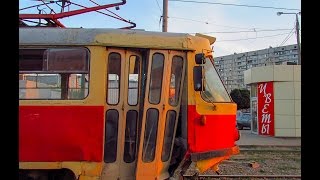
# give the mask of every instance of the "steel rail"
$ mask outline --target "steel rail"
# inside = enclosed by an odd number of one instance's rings
[[[301,149],[241,149],[240,147],[240,152],[301,152]]]
[[[225,175],[219,174],[221,175],[183,175],[184,178],[216,178],[301,178],[301,175]]]

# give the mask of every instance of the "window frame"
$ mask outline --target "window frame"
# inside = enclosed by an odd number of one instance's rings
[[[165,65],[165,54],[159,52],[155,52],[157,53],[152,54],[152,58],[150,72],[150,82],[148,96],[148,101],[150,104],[157,105],[161,102],[162,91],[163,81],[163,76]],[[160,82],[156,82],[159,84],[159,94],[154,94],[152,88],[156,83],[154,83],[153,82],[155,76],[153,76],[154,70],[155,68],[153,67],[154,63],[155,60],[159,60],[155,58],[155,55],[161,55],[162,57],[161,61],[162,61],[161,71],[161,75],[158,76],[161,77],[161,81]],[[158,95],[157,99],[155,99],[155,95]],[[156,102],[153,100],[157,100]]]
[[[58,87],[61,91],[61,93],[60,98],[40,98],[42,97],[34,98],[20,98],[20,90],[34,89],[38,90],[39,89],[44,89],[42,88],[23,88],[19,86],[19,100],[25,101],[28,100],[41,100],[39,101],[48,100],[84,100],[89,97],[90,91],[90,75],[91,54],[90,49],[84,46],[78,47],[80,46],[57,46],[53,47],[49,46],[44,46],[42,47],[19,47],[19,64],[20,62],[20,51],[36,50],[43,51],[42,57],[48,48],[49,49],[83,49],[85,53],[87,66],[87,71],[83,71],[83,70],[65,72],[61,71],[55,71],[35,70],[36,71],[30,70],[21,70],[20,72],[20,66],[19,69],[19,82],[24,79],[20,79],[20,77],[22,77],[26,74],[35,74],[38,76],[42,74],[48,74],[59,75],[60,77],[59,82],[60,80],[60,87]],[[86,78],[84,84],[84,89],[83,87],[84,92],[88,91],[87,92],[83,97],[79,98],[69,98],[70,88],[69,88],[69,84],[70,76],[72,75],[76,75],[78,74],[82,74],[86,76],[88,77]],[[66,98],[63,98],[62,93],[62,75],[63,75],[67,73],[68,77],[66,82],[67,84],[66,93]],[[42,63],[46,61],[42,58]],[[35,84],[38,84],[37,80]],[[53,88],[57,90],[57,87]],[[81,86],[79,89],[82,90]],[[51,88],[46,88],[49,89]]]
[[[221,101],[212,101],[208,99],[210,98],[204,98],[205,95],[203,95],[206,90],[205,91],[201,91],[200,94],[201,98],[206,102],[211,103],[232,103],[233,101],[225,86],[225,85],[222,80],[214,64],[212,56],[208,56],[207,58],[206,56],[206,61],[205,61],[206,63],[210,62],[212,66],[211,66],[215,73],[216,74],[216,78],[220,81],[221,85],[221,89],[222,87],[224,91],[227,96],[229,101],[225,100]],[[202,67],[203,67],[204,81],[203,86],[205,87],[206,82],[207,80],[206,81],[205,70],[205,64],[203,64]],[[211,95],[212,95],[210,91],[208,91]]]
[[[107,70],[106,75],[107,73],[106,82],[106,98],[105,100],[108,105],[110,105],[114,106],[118,105],[120,101],[121,87],[121,78],[124,78],[120,76],[122,75],[121,71],[122,65],[121,63],[122,63],[121,59],[122,59],[121,53],[117,52],[112,52],[108,54],[107,61],[108,63],[106,65]],[[109,78],[110,72],[109,74],[110,66],[109,68],[110,62],[110,56],[111,54],[115,54],[119,55],[120,59],[119,60],[119,70],[120,70],[119,74],[118,78],[119,76],[118,83],[118,89],[117,93],[118,91],[117,97],[118,95],[116,103],[110,103],[109,100],[110,100],[109,97]]]

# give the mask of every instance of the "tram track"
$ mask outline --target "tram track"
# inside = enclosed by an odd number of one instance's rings
[[[253,145],[255,146],[249,145],[241,145],[243,146],[239,146],[240,151],[293,151],[293,152],[297,151],[301,151],[301,146],[282,146],[276,145],[277,146],[264,145],[266,146],[260,145]]]
[[[241,147],[240,145],[240,153],[222,162],[219,166],[219,174],[210,169],[205,172],[201,173],[196,168],[194,163],[191,164],[187,171],[182,175],[184,180],[185,178],[187,180],[192,179],[196,180],[201,179],[248,179],[252,180],[257,179],[301,179],[301,146],[251,146]]]
[[[301,179],[301,175],[195,175],[183,175],[183,179],[186,180],[194,180],[211,179],[217,178],[220,179],[224,179],[226,178],[235,179],[239,178],[238,179],[250,178],[250,179],[254,178],[259,179],[293,179]]]

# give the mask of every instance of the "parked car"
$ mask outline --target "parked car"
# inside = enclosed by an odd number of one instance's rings
[[[243,128],[247,128],[251,129],[251,124],[252,118],[251,113],[242,113],[238,115],[237,116],[237,126],[239,130],[242,130]]]

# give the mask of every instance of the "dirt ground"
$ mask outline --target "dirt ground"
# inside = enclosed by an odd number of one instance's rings
[[[274,147],[262,147],[258,148],[248,148],[240,150],[240,154],[234,156],[227,160],[226,160],[219,165],[219,170],[221,174],[228,175],[301,175],[301,148],[299,147],[284,148]],[[191,174],[195,172],[194,165],[195,164],[191,164],[186,174]],[[217,175],[217,173],[212,171],[213,170],[209,170],[201,174]]]
[[[294,148],[290,149],[266,149],[246,150],[240,151],[240,154],[232,157],[227,161],[223,162],[220,166],[220,169],[223,174],[233,174],[254,175],[258,174],[261,175],[265,174],[270,175],[301,175],[301,153],[300,149]],[[253,168],[251,163],[256,163],[252,164],[258,166]]]

